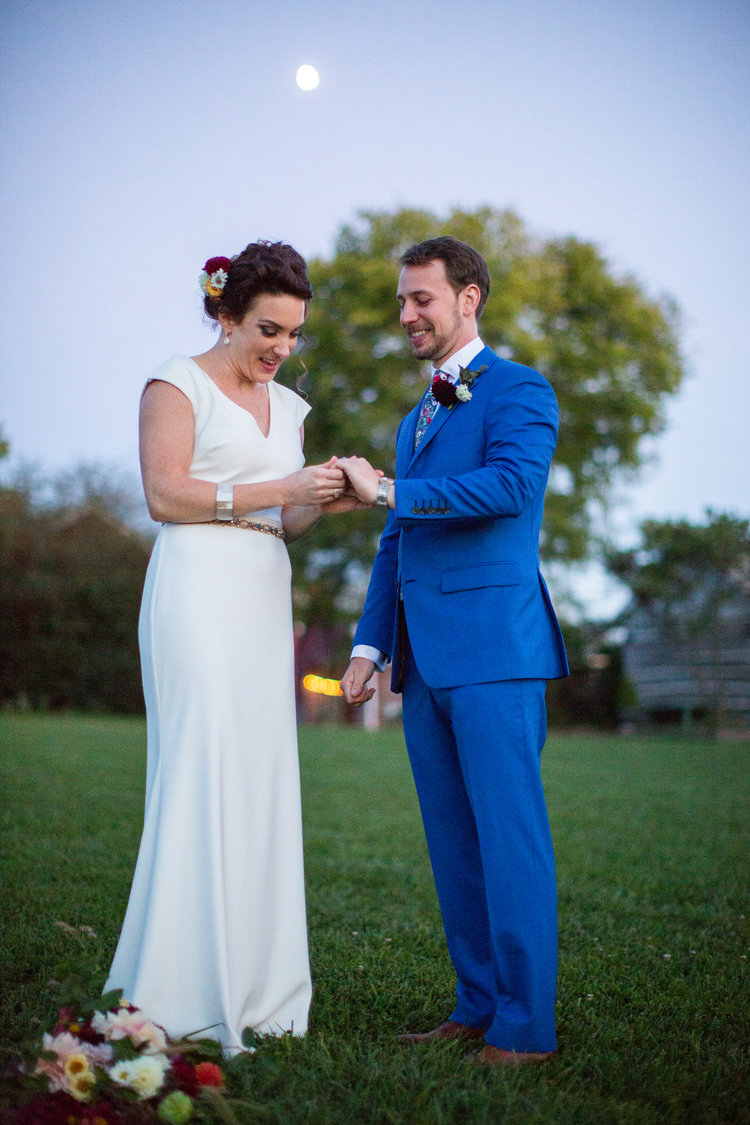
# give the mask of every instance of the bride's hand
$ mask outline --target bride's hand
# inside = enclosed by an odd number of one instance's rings
[[[338,458],[335,464],[343,470],[350,486],[363,506],[372,506],[377,499],[378,485],[380,480],[384,474],[381,470],[375,470],[365,458],[353,456],[354,457]]]
[[[351,488],[347,484],[339,497],[319,506],[321,514],[337,514],[357,510],[368,509],[373,505],[361,501]]]
[[[347,486],[347,479],[336,457],[331,457],[326,463],[306,467],[286,477],[284,481],[286,495],[283,506],[323,506],[339,500]]]

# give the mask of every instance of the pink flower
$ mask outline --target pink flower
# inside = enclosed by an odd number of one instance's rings
[[[70,1079],[66,1071],[66,1063],[72,1055],[83,1055],[87,1060],[91,1069],[95,1066],[106,1067],[111,1060],[112,1048],[108,1044],[96,1045],[87,1042],[83,1042],[67,1031],[54,1036],[44,1033],[42,1045],[44,1051],[54,1053],[57,1057],[53,1060],[41,1058],[36,1063],[35,1073],[44,1074],[49,1080],[49,1090],[70,1092]]]
[[[96,1011],[92,1021],[92,1029],[112,1041],[129,1037],[135,1047],[143,1047],[145,1053],[159,1053],[165,1051],[167,1044],[167,1038],[164,1030],[147,1018],[137,1009],[129,1010],[122,1007],[115,1012],[103,1014]]]

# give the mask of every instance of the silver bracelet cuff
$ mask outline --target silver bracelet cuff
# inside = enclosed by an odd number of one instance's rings
[[[233,508],[233,495],[234,485],[224,483],[217,485],[216,498],[216,519],[220,521],[231,521],[234,515]]]

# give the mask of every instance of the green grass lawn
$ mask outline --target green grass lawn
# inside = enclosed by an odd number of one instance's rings
[[[400,1046],[394,1036],[403,1029],[427,1029],[452,1009],[453,983],[400,729],[376,733],[329,725],[300,730],[311,954],[315,990],[310,1034],[303,1040],[271,1040],[233,1069],[231,1092],[236,1120],[245,1123],[440,1125],[444,1123],[700,1123],[750,1121],[750,1099],[745,1086],[750,1007],[748,983],[748,744],[719,744],[666,737],[552,736],[545,752],[545,779],[557,853],[560,905],[559,1057],[544,1068],[502,1074],[475,1069],[456,1043],[417,1049]],[[1,1049],[7,1054],[32,1031],[46,1029],[53,1011],[45,984],[73,941],[54,923],[92,927],[96,936],[77,939],[95,957],[104,982],[125,906],[139,841],[145,761],[145,723],[139,719],[0,716],[2,815]]]

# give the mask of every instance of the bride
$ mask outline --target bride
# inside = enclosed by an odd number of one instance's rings
[[[304,468],[304,420],[309,408],[297,394],[274,381],[281,364],[295,348],[312,292],[303,257],[284,243],[255,242],[234,258],[211,258],[201,275],[205,314],[221,328],[216,344],[202,355],[170,357],[148,380],[141,402],[141,467],[151,517],[162,523],[147,572],[139,628],[148,735],[146,799],[143,834],[126,914],[106,988],[116,988],[176,1038],[209,1027],[228,1053],[241,1049],[243,1029],[273,1034],[306,1032],[311,991],[306,925],[295,705],[290,565],[285,542],[306,533],[322,515],[362,507],[353,495],[344,495],[345,477],[334,461]]]

